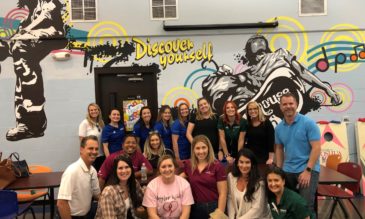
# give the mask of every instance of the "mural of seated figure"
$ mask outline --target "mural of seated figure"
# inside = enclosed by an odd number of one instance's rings
[[[247,68],[242,72],[237,74],[233,74],[233,69],[226,65],[220,66],[216,65],[217,71],[206,78],[202,84],[202,93],[212,104],[213,109],[220,114],[221,107],[226,100],[232,100],[239,106],[239,112],[243,112],[248,102],[254,100],[258,102],[262,107],[266,116],[270,116],[272,121],[283,117],[279,107],[280,96],[284,93],[290,92],[296,95],[299,101],[298,105],[298,109],[301,113],[305,114],[310,111],[318,109],[321,105],[319,101],[311,98],[309,95],[311,89],[316,88],[323,90],[331,99],[332,105],[339,105],[342,103],[340,97],[331,87],[328,83],[322,81],[297,61],[295,56],[285,49],[278,49],[273,53],[268,46],[268,42],[266,38],[260,35],[253,35],[247,42],[245,46],[246,54],[240,59]]]

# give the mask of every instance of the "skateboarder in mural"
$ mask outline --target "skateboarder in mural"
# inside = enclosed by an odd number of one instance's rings
[[[309,97],[304,85],[303,81],[309,85],[323,90],[331,99],[331,104],[336,105],[341,104],[340,97],[329,85],[322,81],[297,61],[295,57],[288,51],[283,49],[279,49],[273,52],[269,49],[267,39],[260,35],[253,35],[247,42],[245,46],[246,53],[241,59],[242,63],[248,68],[239,74],[233,74],[233,70],[228,66],[224,65],[218,68],[217,72],[213,73],[202,82],[203,96],[208,98],[217,112],[226,100],[232,100],[236,102],[241,113],[245,108],[247,103],[251,100],[255,100],[262,105],[266,115],[273,115],[280,112],[279,107],[279,100],[281,95],[286,92],[297,93],[301,108]],[[273,105],[277,105],[277,110],[273,109]]]
[[[65,29],[61,14],[63,6],[58,0],[18,0],[18,8],[27,8],[29,12],[28,16],[21,22],[15,34],[11,37],[9,41],[0,41],[0,61],[4,60],[8,57],[12,57],[16,76],[15,97],[15,105],[16,127],[8,130],[6,136],[7,140],[12,141],[43,136],[47,125],[47,121],[44,109],[45,100],[41,66],[40,61],[46,57],[52,50],[64,48],[67,44],[65,37]]]

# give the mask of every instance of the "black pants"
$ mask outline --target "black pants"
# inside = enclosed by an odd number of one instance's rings
[[[191,210],[190,219],[208,219],[210,218],[209,214],[215,211],[215,210],[218,206],[218,202],[216,200],[215,202],[203,203],[197,203],[192,205]]]

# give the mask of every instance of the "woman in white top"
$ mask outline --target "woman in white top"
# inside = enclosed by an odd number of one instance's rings
[[[260,176],[257,164],[257,159],[251,150],[244,148],[239,151],[234,164],[232,172],[228,174],[228,179],[227,177],[228,185],[228,215],[230,219],[267,219],[272,217],[268,208],[265,190],[265,184],[260,178]]]
[[[101,132],[104,127],[104,124],[100,107],[95,103],[90,103],[87,108],[87,114],[85,119],[80,123],[79,128],[79,135],[80,141],[85,137],[91,135],[93,135],[97,137],[99,142],[99,151],[98,156],[93,165],[97,171],[99,170],[101,166],[105,159],[104,153],[100,143],[101,141],[100,136],[101,138]]]

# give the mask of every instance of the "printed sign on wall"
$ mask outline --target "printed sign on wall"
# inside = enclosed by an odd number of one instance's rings
[[[123,100],[123,106],[124,122],[126,130],[127,131],[133,131],[133,127],[136,122],[138,121],[140,113],[140,109],[144,106],[147,106],[147,99],[142,99],[144,100],[138,99],[140,100]]]

